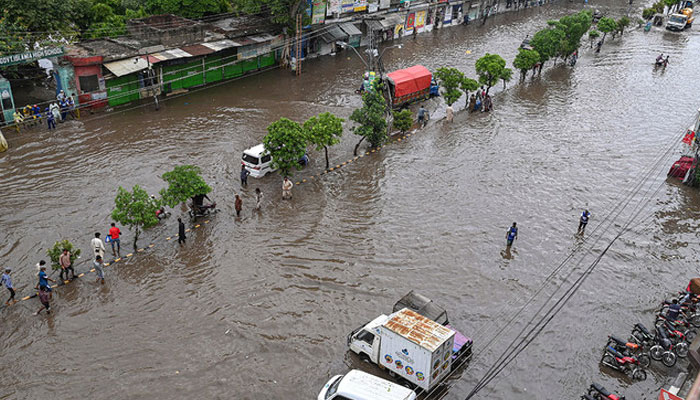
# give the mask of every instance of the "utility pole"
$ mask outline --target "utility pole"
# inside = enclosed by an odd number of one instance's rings
[[[297,13],[296,22],[296,44],[295,48],[296,62],[296,74],[297,76],[301,75],[302,57],[302,15]]]

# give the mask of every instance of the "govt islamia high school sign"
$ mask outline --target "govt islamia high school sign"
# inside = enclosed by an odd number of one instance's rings
[[[42,58],[61,56],[65,53],[63,47],[57,47],[55,48],[45,48],[17,54],[0,56],[0,67],[2,67],[16,64],[32,62]]]

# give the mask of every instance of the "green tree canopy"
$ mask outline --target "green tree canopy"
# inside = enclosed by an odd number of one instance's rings
[[[413,124],[413,116],[411,111],[407,109],[397,111],[393,111],[393,124],[394,128],[398,130],[402,133],[404,133],[409,130],[410,130]]]
[[[487,86],[487,94],[490,88],[498,82],[503,74],[503,70],[506,69],[506,62],[500,55],[486,53],[484,56],[478,59],[475,65],[476,72],[479,78],[480,83]]]
[[[66,240],[57,241],[52,248],[47,250],[47,254],[51,262],[52,270],[58,270],[62,268],[59,262],[59,258],[62,254],[63,250],[66,249],[69,251],[71,264],[73,264],[80,255],[82,250],[76,248],[70,241]]]
[[[596,38],[600,37],[600,32],[594,29],[590,31],[589,31],[588,35],[590,40],[591,46],[592,49],[593,45],[593,44]]]
[[[479,88],[479,84],[476,80],[469,78],[465,77],[460,83],[460,88],[464,93],[467,98],[467,99],[465,103],[465,108],[467,108],[469,104],[469,92],[475,91]]]
[[[604,42],[607,34],[618,30],[617,23],[614,19],[608,17],[604,17],[599,20],[597,27],[599,31],[603,32],[603,36],[602,41]]]
[[[160,194],[164,203],[171,207],[174,207],[181,203],[185,202],[191,198],[198,195],[203,195],[211,192],[212,188],[206,184],[204,180],[200,175],[201,171],[200,168],[192,165],[183,165],[175,167],[172,171],[164,173],[161,178],[169,184],[168,188],[160,190]]]
[[[382,84],[375,81],[373,90],[365,91],[362,97],[363,103],[362,107],[354,110],[349,119],[358,124],[352,128],[353,133],[362,137],[356,145],[354,149],[354,155],[357,155],[357,151],[363,140],[367,139],[373,147],[381,145],[387,139],[387,123],[385,117],[387,110],[387,106],[385,100],[381,94],[383,88]]]
[[[508,68],[504,68],[501,73],[499,77],[502,81],[503,82],[504,90],[506,87],[506,83],[510,81],[512,77],[512,69]]]
[[[465,77],[463,73],[455,68],[449,67],[441,67],[436,71],[435,75],[441,86],[441,93],[448,105],[452,105],[454,103],[461,97],[462,93],[460,89],[460,85]]]
[[[535,34],[529,44],[534,48],[540,56],[540,62],[543,64],[551,58],[555,57],[559,54],[562,43],[565,37],[565,33],[559,29],[546,29],[539,31]]]
[[[328,147],[339,143],[343,132],[343,128],[342,124],[344,120],[328,112],[326,112],[310,118],[303,125],[309,143],[316,145],[316,151],[325,150],[326,170],[329,166]]]
[[[524,49],[520,49],[513,62],[513,66],[521,71],[521,79],[524,79],[528,71],[533,68],[540,61],[540,57],[539,53],[535,50]]]
[[[145,0],[145,9],[150,14],[157,14],[170,13],[182,16],[188,18],[200,18],[204,16],[220,13],[224,13],[230,10],[230,4],[225,0]]]
[[[302,7],[307,3],[303,0],[231,0],[235,9],[250,14],[258,14],[269,15],[272,22],[278,25],[289,28],[290,30],[294,31],[296,15],[304,11]],[[304,20],[304,25],[308,24],[308,16],[303,12]]]
[[[159,220],[156,215],[156,211],[159,209],[160,205],[158,201],[151,198],[145,190],[135,185],[130,192],[120,186],[115,201],[115,207],[111,215],[113,220],[121,224],[129,227],[129,229],[134,231],[134,249],[136,249],[139,236],[142,229],[147,229],[158,224]]]
[[[624,29],[629,26],[631,22],[629,18],[626,16],[622,16],[617,22],[617,26],[619,31],[621,35],[624,34]]]
[[[299,123],[290,120],[286,118],[280,118],[279,120],[272,123],[267,127],[268,133],[263,139],[264,148],[269,152],[272,157],[272,163],[275,168],[279,169],[284,176],[289,176],[292,168],[301,169],[299,161],[306,153],[307,139],[305,131]]]

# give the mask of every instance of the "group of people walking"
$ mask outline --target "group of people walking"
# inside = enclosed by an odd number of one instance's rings
[[[31,126],[40,124],[43,119],[46,119],[49,130],[56,129],[56,122],[64,122],[70,116],[73,120],[78,117],[73,94],[69,96],[62,90],[58,93],[56,101],[49,104],[42,113],[41,107],[36,104],[32,106],[27,105],[22,109],[17,109],[13,115],[14,121],[18,128],[23,125]]]
[[[467,108],[472,112],[480,111],[483,112],[489,112],[493,110],[493,103],[491,98],[482,85],[480,89],[470,96],[469,101]]]

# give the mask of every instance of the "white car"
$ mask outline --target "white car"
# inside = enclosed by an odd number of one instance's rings
[[[243,151],[241,164],[250,172],[250,176],[254,178],[260,178],[276,170],[272,164],[272,157],[265,149],[262,143]],[[298,161],[302,166],[306,166],[309,161],[308,155],[306,154]]]
[[[410,389],[359,370],[352,370],[345,375],[337,375],[331,378],[324,386],[318,396],[318,400],[416,400],[416,393]]]

